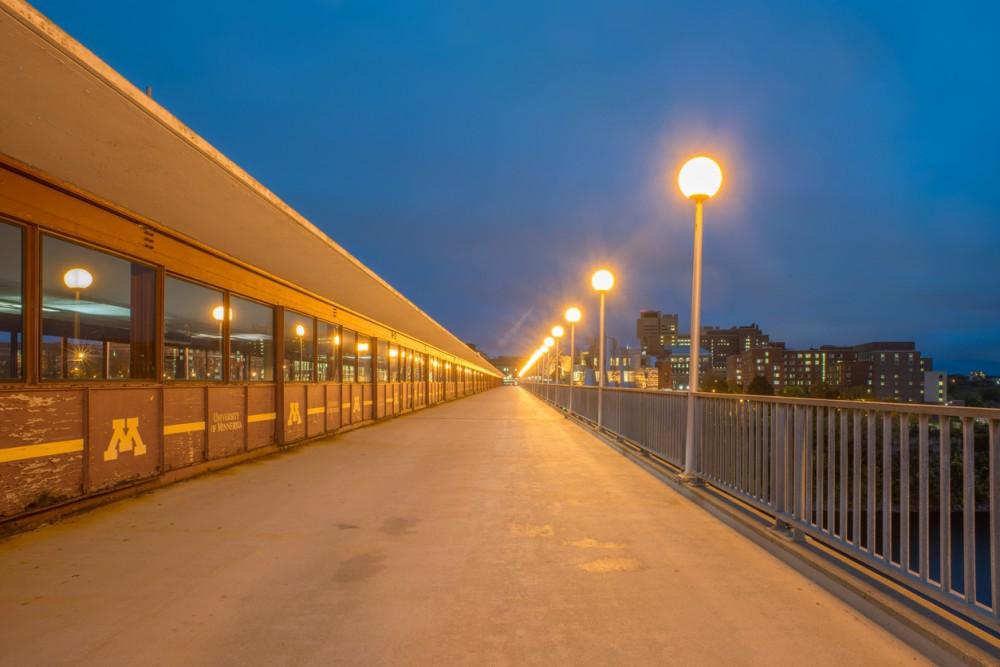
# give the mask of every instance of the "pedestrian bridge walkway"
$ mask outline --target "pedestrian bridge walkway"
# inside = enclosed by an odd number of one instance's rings
[[[520,388],[504,388],[348,433],[98,509],[0,542],[0,639],[6,665],[97,664],[793,664],[808,660],[811,665],[920,664],[925,660],[886,631],[746,539]]]

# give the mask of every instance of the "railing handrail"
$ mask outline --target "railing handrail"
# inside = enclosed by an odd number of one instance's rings
[[[841,408],[846,409],[866,409],[879,412],[910,413],[915,415],[948,416],[959,418],[1000,419],[1000,408],[958,406],[924,403],[910,403],[845,399],[827,399],[769,395],[704,392],[695,392],[696,397],[717,400],[734,400],[764,402],[778,404]],[[630,387],[604,386],[604,392],[626,392],[685,397],[690,393],[686,390],[635,388]],[[522,382],[542,386],[563,387],[597,391],[599,387],[594,385],[542,383]]]
[[[604,386],[603,403],[595,386],[528,382],[525,389],[564,410],[569,409],[588,423],[702,479],[719,491],[742,500],[774,518],[776,528],[806,535],[882,573],[963,616],[983,622],[1000,636],[1000,410],[934,405],[695,392],[695,448],[689,452],[685,443],[690,393]]]

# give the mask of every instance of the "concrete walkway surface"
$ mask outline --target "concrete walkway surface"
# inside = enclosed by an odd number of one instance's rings
[[[926,660],[879,627],[673,491],[518,387],[506,387],[335,437],[101,508],[0,542],[0,665],[23,665],[783,665],[834,666],[926,664]]]

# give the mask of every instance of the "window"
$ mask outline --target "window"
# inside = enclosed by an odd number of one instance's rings
[[[340,347],[340,326],[318,320],[317,327],[317,381],[338,382],[340,379],[339,351]]]
[[[370,383],[372,380],[372,341],[368,336],[357,335],[357,357],[358,361],[357,372],[357,381],[361,383]]]
[[[230,300],[230,310],[228,314],[230,321],[230,380],[238,382],[261,382],[274,380],[274,313],[271,307],[238,297],[232,296]]]
[[[313,378],[314,354],[314,321],[311,317],[289,310],[284,310],[284,352],[283,377],[285,381],[298,382],[311,382]]]
[[[389,346],[388,356],[389,366],[389,382],[397,382],[401,380],[400,371],[400,364],[406,361],[400,357],[401,351],[395,344]]]
[[[219,381],[223,379],[223,338],[224,312],[222,292],[167,275],[164,284],[164,351],[163,370],[164,378],[171,381],[196,380]]]
[[[357,369],[357,336],[355,332],[345,329],[342,333],[341,349],[342,353],[342,382],[347,383],[351,383],[356,381]]]
[[[15,379],[23,376],[23,317],[22,294],[22,231],[20,227],[0,222],[0,379]]]
[[[377,340],[378,351],[376,358],[376,363],[377,381],[381,383],[388,382],[388,364],[389,366],[388,351],[389,347],[387,341],[383,340]]]
[[[153,268],[56,238],[44,236],[42,251],[42,330],[41,377],[46,380],[153,379],[154,369],[156,308],[155,303],[156,274]]]

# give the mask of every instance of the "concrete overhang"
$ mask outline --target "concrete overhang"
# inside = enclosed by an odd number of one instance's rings
[[[426,343],[492,375],[501,376],[492,365],[252,177],[31,6],[19,0],[0,0],[0,153],[64,183],[272,275],[280,277],[357,314]]]

